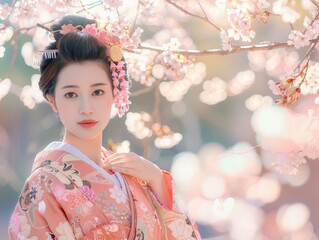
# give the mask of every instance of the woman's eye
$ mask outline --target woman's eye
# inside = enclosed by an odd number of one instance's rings
[[[96,94],[94,95],[101,95],[105,92],[102,90],[97,90],[93,92]]]
[[[71,96],[77,95],[73,92],[68,92],[70,93],[66,93],[65,96],[68,98],[74,98]]]

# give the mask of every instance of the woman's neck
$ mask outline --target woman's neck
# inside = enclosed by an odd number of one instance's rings
[[[69,144],[77,148],[78,149],[90,159],[96,163],[97,165],[101,166],[102,161],[101,158],[102,135],[101,133],[101,136],[94,139],[87,140],[73,137],[69,136],[69,134],[65,134],[64,138],[63,139],[63,143]]]

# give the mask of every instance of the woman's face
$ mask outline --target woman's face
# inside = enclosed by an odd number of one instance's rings
[[[69,138],[79,138],[85,140],[90,140],[101,136],[102,132],[109,122],[111,110],[113,102],[112,86],[102,63],[90,61],[80,63],[73,63],[63,68],[58,76],[57,83],[55,90],[55,99],[48,95],[49,102],[55,112],[58,112],[61,121],[65,128],[65,132]],[[93,120],[98,122],[93,127],[85,128],[78,123],[84,120]]]

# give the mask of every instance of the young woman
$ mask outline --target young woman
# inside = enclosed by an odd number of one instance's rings
[[[112,104],[116,105],[121,115],[128,110],[128,84],[125,63],[119,46],[108,44],[106,33],[98,29],[95,21],[83,17],[70,15],[63,18],[50,28],[56,41],[48,46],[40,66],[41,76],[39,86],[53,110],[57,113],[64,128],[63,141],[52,142],[42,151],[37,154],[32,168],[32,172],[25,184],[9,224],[10,239],[30,239],[34,240],[55,239],[193,239],[201,239],[196,227],[187,216],[179,211],[174,204],[171,175],[167,172],[163,171],[150,161],[134,153],[114,153],[102,147],[102,132],[109,122]]]

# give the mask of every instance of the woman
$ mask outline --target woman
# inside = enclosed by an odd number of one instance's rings
[[[10,221],[9,228],[10,239],[152,239],[201,239],[196,227],[186,215],[178,211],[174,204],[171,177],[169,173],[161,170],[148,160],[134,153],[114,153],[105,149],[102,145],[102,132],[109,122],[112,103],[117,107],[120,117],[128,110],[128,84],[125,64],[120,48],[106,32],[97,28],[95,21],[83,17],[70,15],[63,18],[50,28],[56,41],[50,44],[46,50],[40,66],[41,76],[39,86],[45,97],[65,128],[63,140],[50,143],[44,150],[38,153],[34,162],[31,175],[26,182]]]

